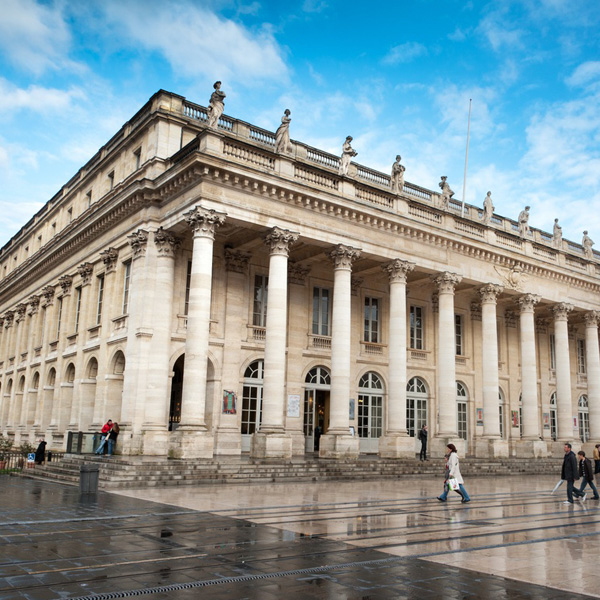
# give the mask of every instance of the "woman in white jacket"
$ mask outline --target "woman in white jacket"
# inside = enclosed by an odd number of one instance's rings
[[[460,472],[457,450],[454,444],[450,443],[447,445],[448,451],[446,455],[446,465],[444,487],[444,492],[437,499],[442,502],[446,502],[447,496],[450,490],[448,482],[449,479],[455,479],[459,485],[459,489],[455,490],[462,498],[461,502],[466,503],[470,502],[470,498],[464,486],[464,481]]]

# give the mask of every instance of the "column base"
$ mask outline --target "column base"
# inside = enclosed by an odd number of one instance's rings
[[[205,459],[212,459],[214,451],[214,438],[213,434],[205,430],[191,429],[180,427],[174,436],[169,446],[168,453],[168,458],[189,459],[194,459],[198,458]]]
[[[512,455],[518,458],[545,458],[551,455],[551,451],[549,451],[547,442],[540,440],[518,440],[514,442],[512,450]]]
[[[494,459],[492,458],[508,458],[509,454],[509,446],[508,441],[500,439],[492,439],[478,438],[475,443],[475,456],[478,458]]]
[[[214,440],[214,454],[218,456],[241,456],[241,433],[239,428],[217,428]]]
[[[456,447],[459,457],[466,457],[467,442],[461,438],[454,436],[442,436],[438,437],[430,438],[428,445],[428,453],[431,458],[440,458],[444,456],[448,453],[447,444],[452,443]]]
[[[359,455],[359,437],[347,434],[325,434],[320,437],[320,443],[319,458],[345,459],[356,459]]]
[[[303,456],[306,452],[306,448],[305,437],[302,431],[296,431],[290,431],[289,434],[292,440],[292,456]]]
[[[283,433],[263,433],[259,432],[252,435],[251,443],[250,456],[257,459],[266,459],[277,458],[290,459],[292,456],[292,438],[289,434]]]
[[[150,456],[167,456],[169,447],[169,433],[165,428],[155,430],[151,429],[143,430],[142,433],[143,438],[142,445],[142,454]]]
[[[379,456],[383,458],[415,458],[415,443],[414,439],[406,434],[405,435],[398,434],[394,435],[388,435],[384,436],[379,439]]]

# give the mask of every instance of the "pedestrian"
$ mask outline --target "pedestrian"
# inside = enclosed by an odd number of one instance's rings
[[[562,504],[573,504],[573,496],[585,498],[585,494],[574,487],[574,481],[578,479],[578,470],[577,457],[573,451],[570,443],[564,443],[564,450],[565,454],[564,456],[561,474],[561,479],[567,481],[567,500]]]
[[[594,448],[593,454],[594,462],[594,472],[598,474],[600,474],[600,444],[596,444]]]
[[[458,483],[459,489],[454,489],[462,498],[461,503],[469,503],[471,500],[464,486],[464,481],[460,472],[457,450],[454,444],[450,443],[447,446],[448,452],[445,456],[446,460],[445,478],[444,485],[444,492],[437,499],[442,502],[446,502],[448,494],[450,490],[449,480],[454,479]]]
[[[419,432],[418,437],[421,443],[421,448],[419,457],[421,461],[427,460],[427,444],[428,436],[427,425],[424,424]]]
[[[580,450],[578,453],[579,467],[578,473],[582,478],[582,483],[578,491],[583,493],[585,488],[588,483],[594,494],[593,500],[599,500],[600,496],[596,487],[593,481],[594,477],[590,459],[586,458],[584,450]],[[585,501],[587,495],[583,494],[582,502]]]
[[[102,428],[101,432],[102,436],[102,440],[99,446],[94,453],[97,455],[101,455],[102,453],[108,437],[113,425],[112,419],[109,419]]]
[[[112,456],[114,448],[116,444],[118,436],[120,430],[118,422],[113,422],[112,428],[107,437],[108,443],[108,456]]]
[[[43,438],[39,440],[39,444],[35,452],[35,463],[39,465],[43,464],[45,460],[45,450],[47,444]]]

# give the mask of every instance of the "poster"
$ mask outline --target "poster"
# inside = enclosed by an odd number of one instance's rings
[[[519,427],[519,411],[511,411],[512,421],[512,426],[515,427]]]
[[[300,395],[294,394],[288,394],[287,411],[287,417],[300,417]]]
[[[476,411],[476,415],[477,423],[475,423],[479,426],[482,426],[483,424],[483,408],[477,408]]]
[[[548,413],[543,413],[543,428],[546,429],[550,429],[550,414]]]
[[[223,390],[223,403],[222,414],[236,414],[237,401],[236,392],[228,390]]]
[[[355,400],[354,398],[350,398],[349,403],[349,419],[351,420],[355,419]]]

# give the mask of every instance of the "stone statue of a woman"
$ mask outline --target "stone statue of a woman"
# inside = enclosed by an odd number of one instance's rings
[[[393,164],[391,173],[390,184],[392,192],[397,194],[402,192],[404,184],[404,177],[405,167],[401,163],[401,156],[397,154],[396,160]]]
[[[224,99],[227,95],[220,90],[221,85],[221,81],[216,81],[213,86],[215,91],[211,95],[207,112],[207,126],[213,128],[217,128],[219,119],[224,111]]]
[[[351,143],[353,139],[352,136],[347,136],[342,148],[342,154],[340,159],[339,170],[339,175],[347,175],[350,163],[353,157],[357,156],[357,152],[352,149]]]
[[[291,147],[289,132],[289,128],[291,119],[290,115],[292,111],[286,109],[282,118],[281,123],[276,132],[276,138],[275,151],[279,153],[284,153],[291,152],[292,148]]]

